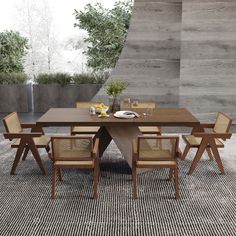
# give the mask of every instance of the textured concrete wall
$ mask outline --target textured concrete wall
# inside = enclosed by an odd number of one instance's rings
[[[27,112],[29,111],[28,100],[29,99],[28,92],[30,84],[28,85],[0,85],[0,112],[11,112],[15,111],[20,112]]]
[[[34,111],[37,112],[45,112],[49,109],[55,107],[75,107],[76,102],[79,101],[90,101],[99,90],[102,86],[101,84],[83,84],[78,86],[74,85],[68,85],[64,87],[55,84],[47,85],[42,84],[38,85],[33,85],[33,93]]]
[[[218,111],[232,112],[236,119],[236,1],[232,0],[204,0],[200,1],[192,0],[183,0],[182,26],[181,43],[180,97],[180,106],[189,108],[192,112],[202,114],[216,113]]]
[[[180,0],[154,0],[150,1],[140,0],[136,0],[134,4],[132,17],[128,34],[125,45],[115,68],[112,73],[111,79],[126,80],[129,84],[129,86],[123,95],[133,98],[137,98],[147,100],[155,100],[161,106],[169,107],[174,106],[178,106],[179,80],[180,66],[180,37],[182,4]],[[102,89],[94,99],[106,101],[107,97]]]
[[[236,119],[236,0],[136,0],[134,3],[133,13],[129,31],[126,42],[119,60],[112,73],[111,79],[116,79],[128,81],[129,86],[124,95],[133,98],[137,98],[147,100],[155,100],[160,106],[171,107],[175,106],[186,107],[203,120],[211,120],[215,117],[215,113],[219,111],[224,111],[232,114]],[[97,100],[108,100],[103,90],[101,90],[94,99]]]

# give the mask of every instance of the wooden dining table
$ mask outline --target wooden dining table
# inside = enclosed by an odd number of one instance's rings
[[[113,114],[105,118],[101,118],[96,115],[90,115],[89,109],[67,108],[51,108],[40,118],[36,122],[37,125],[41,127],[76,126],[99,126],[100,128],[96,136],[100,138],[99,152],[100,158],[112,140],[113,140],[131,168],[132,162],[132,140],[142,134],[141,133],[138,127],[141,126],[158,126],[181,127],[190,127],[196,129],[200,124],[199,120],[185,108],[159,108],[153,109],[152,115],[143,115],[146,111],[146,109],[131,109],[141,115],[139,118],[121,119],[114,117]]]

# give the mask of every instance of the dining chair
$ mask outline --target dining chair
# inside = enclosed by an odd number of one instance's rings
[[[221,172],[221,174],[225,174],[224,168],[217,148],[224,148],[224,141],[231,138],[230,128],[232,124],[232,118],[225,114],[226,113],[219,112],[216,119],[215,123],[201,124],[199,128],[192,131],[192,134],[188,135],[182,135],[183,139],[186,144],[182,157],[183,161],[191,148],[197,148],[197,152],[191,165],[189,173],[191,175],[194,171],[201,157],[205,150],[207,151],[208,155],[211,160],[215,159],[216,162]],[[207,132],[203,129],[211,129],[211,132]]]
[[[17,148],[17,150],[11,171],[11,175],[15,174],[15,171],[21,157],[24,162],[30,149],[35,159],[41,170],[42,174],[46,174],[44,166],[39,154],[38,148],[44,148],[49,155],[50,147],[49,145],[50,141],[50,137],[45,136],[42,128],[33,123],[20,123],[20,121],[17,112],[13,112],[3,118],[3,122],[6,130],[6,133],[3,134],[6,139],[12,140],[11,147],[13,148]],[[31,128],[31,132],[24,131],[24,129],[28,129]]]
[[[93,138],[86,136],[87,137],[81,136],[58,136],[51,138],[52,146],[53,171],[52,184],[52,191],[51,198],[55,200],[56,186],[56,179],[58,174],[61,182],[62,180],[61,169],[65,168],[69,168],[94,169],[93,199],[97,199],[98,195],[98,190],[99,172],[99,140],[97,137],[93,145]]]
[[[99,126],[74,126],[72,127],[71,128],[71,135],[82,134],[96,134],[100,128]],[[89,113],[89,108],[92,106],[100,104],[99,102],[77,102],[76,104],[76,108],[80,109],[83,108],[87,108]]]
[[[175,196],[178,200],[180,196],[179,191],[178,163],[177,157],[179,140],[179,136],[138,136],[137,140],[133,140],[132,145],[132,186],[133,198],[137,199],[137,169],[141,168],[145,168],[145,169],[149,168],[154,169],[165,168],[169,169],[169,180],[171,180],[173,176],[174,171],[175,191]]]
[[[161,135],[161,128],[157,126],[139,126],[139,129],[142,134],[152,134]],[[133,109],[137,108],[146,109],[150,108],[151,109],[155,109],[156,107],[156,103],[154,102],[140,102],[136,103],[131,103],[131,108]]]

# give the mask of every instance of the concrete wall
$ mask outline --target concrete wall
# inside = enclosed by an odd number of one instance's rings
[[[118,62],[112,73],[112,75],[108,82],[112,79],[124,80],[128,82],[129,86],[123,95],[133,98],[137,98],[147,100],[155,100],[160,106],[169,107],[186,107],[202,120],[213,120],[217,111],[231,112],[236,119],[236,0],[136,0],[134,3],[133,13],[126,42]],[[107,101],[107,96],[102,88],[94,99],[99,100]]]
[[[90,101],[93,97],[99,90],[102,86],[103,85],[97,84],[92,84],[72,85],[68,85],[64,87],[60,86],[61,85],[54,84],[48,85],[50,84],[43,85],[45,84],[42,84],[38,85],[33,85],[33,93],[34,111],[37,112],[45,112],[49,109],[55,107],[75,107],[76,102],[79,101]]]
[[[29,96],[30,96],[28,92],[31,85],[29,83],[28,85],[24,84],[25,85],[0,85],[0,112],[11,112],[15,111],[20,112],[27,112],[31,109],[30,108],[28,104]]]
[[[180,82],[180,106],[189,108],[191,111],[200,115],[205,115],[219,111],[232,112],[235,119],[236,117],[236,1],[222,0],[183,0],[182,24],[181,43],[181,59]]]

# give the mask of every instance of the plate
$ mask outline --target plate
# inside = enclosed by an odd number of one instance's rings
[[[114,112],[114,117],[124,119],[132,119],[136,117],[135,114],[124,114],[126,113],[130,113],[130,111],[119,111],[115,113]]]

